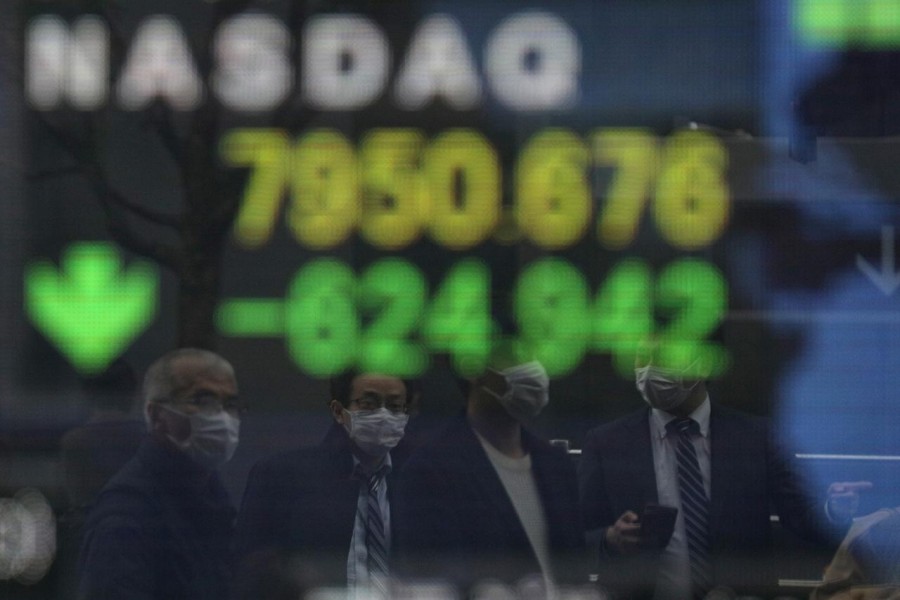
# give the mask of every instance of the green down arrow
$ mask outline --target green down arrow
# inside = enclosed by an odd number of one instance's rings
[[[25,272],[25,304],[28,315],[35,326],[65,354],[74,367],[83,374],[94,374],[102,371],[147,327],[154,317],[157,305],[158,276],[155,268],[147,262],[136,262],[124,271],[121,258],[112,243],[82,242],[70,246],[64,253],[59,270],[48,261],[40,261],[27,266]]]

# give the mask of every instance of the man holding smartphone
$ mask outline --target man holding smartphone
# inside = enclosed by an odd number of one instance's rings
[[[636,387],[649,407],[592,430],[586,439],[579,468],[580,493],[589,537],[599,543],[601,555],[618,566],[609,573],[626,575],[630,580],[619,584],[629,588],[626,593],[664,599],[701,598],[717,584],[746,589],[768,585],[768,576],[756,568],[770,547],[770,512],[773,507],[784,526],[807,539],[821,539],[816,502],[807,496],[799,479],[772,442],[766,420],[711,404],[703,376],[703,365],[696,361],[679,369],[659,366],[655,348],[646,348],[636,359]],[[615,557],[635,557],[630,569],[615,561]],[[647,569],[655,570],[655,576],[647,578]]]

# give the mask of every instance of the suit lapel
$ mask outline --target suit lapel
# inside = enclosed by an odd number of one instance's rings
[[[532,470],[534,474],[535,482],[542,505],[547,526],[547,535],[550,548],[554,548],[562,543],[558,532],[552,525],[573,518],[573,516],[560,513],[564,509],[558,495],[559,490],[554,484],[557,480],[556,473],[551,472],[548,462],[549,457],[544,449],[538,447],[537,441],[533,439],[531,435],[523,430],[523,443],[525,443],[532,460]]]
[[[572,488],[567,488],[566,473],[560,471],[559,461],[554,455],[557,450],[543,443],[526,431],[522,432],[531,457],[535,482],[543,508],[547,527],[547,538],[550,549],[569,547],[571,544],[567,534],[571,529],[566,525],[576,519],[582,521],[575,526],[580,533],[583,529],[583,518],[576,500],[573,506],[573,499],[577,497],[577,485],[574,469],[570,472]],[[559,458],[568,461],[569,457],[562,453]]]
[[[719,524],[728,517],[724,508],[728,505],[727,491],[731,486],[730,479],[733,468],[741,459],[740,447],[735,445],[737,432],[733,431],[732,422],[723,416],[721,412],[712,405],[710,419],[710,468],[711,472],[710,525],[710,530],[713,534],[720,529]]]
[[[352,477],[353,461],[349,438],[339,425],[333,424],[322,444],[324,471],[320,480],[321,489],[317,496],[323,500],[323,506],[327,512],[322,517],[322,524],[331,523],[330,529],[340,532],[338,538],[342,546],[345,539],[348,550],[355,522],[360,486],[359,480]]]
[[[609,480],[620,487],[622,497],[626,504],[616,513],[616,519],[625,510],[642,510],[646,502],[657,502],[658,496],[649,422],[649,411],[643,411],[629,420],[621,431],[622,437],[614,446],[622,449],[623,454],[615,460],[606,462],[613,472]]]
[[[461,442],[459,459],[471,466],[461,472],[471,472],[473,477],[472,486],[477,489],[480,497],[490,503],[494,509],[493,514],[497,515],[503,522],[502,531],[516,531],[515,545],[524,545],[530,548],[529,542],[513,505],[495,469],[471,427],[463,419],[459,438]]]

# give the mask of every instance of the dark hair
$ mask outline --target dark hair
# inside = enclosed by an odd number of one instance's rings
[[[519,364],[519,360],[515,348],[515,338],[511,335],[504,333],[498,333],[491,339],[491,348],[483,369],[466,377],[458,373],[454,373],[454,379],[458,388],[462,395],[464,400],[468,400],[469,395],[473,387],[473,382],[477,385],[480,378],[491,368],[497,369]],[[502,332],[508,331],[512,326],[507,323],[508,319],[501,319]]]
[[[459,375],[454,375],[454,379],[456,383],[458,389],[462,395],[463,399],[467,400],[472,387],[472,383],[470,380],[463,377]]]
[[[330,395],[329,402],[333,399],[337,400],[345,407],[349,405],[352,385],[355,378],[366,373],[358,370],[349,370],[331,378],[329,382],[330,388]],[[400,378],[404,384],[407,400],[407,404],[410,408],[417,404],[421,394],[420,385],[418,379],[412,379]]]

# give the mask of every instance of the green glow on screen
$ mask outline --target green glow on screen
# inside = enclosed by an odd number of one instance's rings
[[[331,258],[314,260],[301,268],[290,283],[286,300],[234,299],[223,301],[216,319],[222,334],[243,337],[285,335],[288,352],[298,367],[314,376],[327,377],[352,367],[402,376],[417,376],[429,368],[431,353],[448,353],[455,369],[463,375],[477,374],[484,369],[500,328],[491,320],[489,267],[477,259],[464,259],[451,268],[430,296],[422,270],[404,260],[393,257],[376,262],[359,275],[342,262]],[[551,376],[563,376],[578,367],[587,352],[609,354],[620,376],[632,379],[636,353],[641,344],[652,338],[658,343],[656,365],[684,370],[686,376],[718,377],[728,369],[728,351],[708,339],[723,319],[727,308],[727,284],[718,269],[708,262],[688,258],[672,262],[655,275],[643,260],[629,258],[613,266],[593,295],[582,273],[572,264],[557,258],[545,258],[529,264],[522,272],[513,291],[513,312],[520,332],[514,345],[521,360],[540,359]]]
[[[385,258],[358,275],[344,263],[331,258],[314,260],[300,269],[289,284],[286,299],[236,298],[222,301],[215,319],[222,334],[242,338],[285,336],[288,353],[299,368],[321,378],[353,368],[413,377],[428,369],[433,352],[448,354],[457,373],[472,375],[483,371],[500,330],[491,318],[490,269],[478,259],[464,259],[453,266],[431,293],[421,269],[400,258]],[[521,360],[540,359],[551,376],[562,376],[577,368],[587,352],[609,354],[620,376],[631,379],[638,347],[651,337],[658,342],[657,365],[686,370],[686,374],[713,378],[727,370],[729,356],[721,346],[708,340],[727,310],[727,285],[720,271],[708,262],[689,258],[674,261],[655,274],[643,260],[628,257],[612,267],[593,294],[579,268],[560,258],[543,258],[524,267],[513,289],[513,312],[519,332],[514,344]],[[112,243],[85,242],[71,245],[63,254],[59,268],[47,261],[36,261],[25,268],[25,310],[36,328],[83,374],[99,373],[128,347],[151,322],[157,309],[159,280],[156,270],[148,263],[134,262],[127,269]]]
[[[575,267],[563,260],[552,258],[534,262],[521,273],[514,295],[514,312],[521,329],[521,359],[527,360],[533,358],[541,362],[549,374],[558,374],[569,372],[579,364],[584,354],[591,331],[587,300],[588,288],[583,276]]]
[[[243,336],[252,337],[279,336],[283,335],[284,329],[284,304],[282,300],[259,299],[236,299],[225,302],[216,313],[216,320],[218,328],[223,331],[227,331],[231,336],[239,337]]]
[[[26,312],[36,328],[49,339],[80,373],[87,375],[99,373],[121,354],[152,321],[156,312],[159,281],[155,268],[147,262],[135,262],[125,269],[120,255],[111,243],[81,242],[70,246],[63,254],[59,268],[47,261],[34,262],[26,267],[24,278]]]
[[[800,37],[809,44],[840,48],[850,46],[874,49],[888,48],[900,46],[900,2],[896,0],[794,0],[794,21]]]

